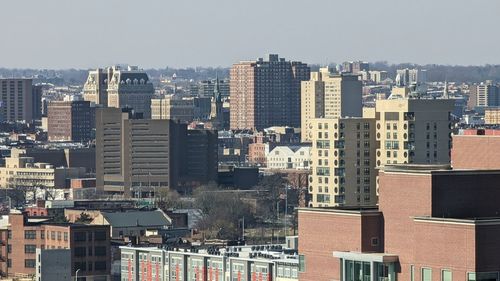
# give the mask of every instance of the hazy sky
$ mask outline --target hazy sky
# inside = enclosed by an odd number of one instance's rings
[[[267,53],[277,53],[291,59],[320,64],[358,59],[376,61],[452,64],[500,64],[500,1],[496,0],[176,0],[17,0],[11,1],[3,0],[0,6],[0,67],[47,68],[88,68],[120,63],[128,63],[144,67],[228,66],[239,60],[254,59]]]

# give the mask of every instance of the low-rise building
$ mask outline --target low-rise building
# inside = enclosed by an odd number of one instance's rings
[[[271,169],[310,169],[311,155],[311,146],[276,146],[267,156],[267,167]]]

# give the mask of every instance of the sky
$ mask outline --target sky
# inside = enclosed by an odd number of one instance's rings
[[[203,66],[226,67],[241,60],[255,59],[269,53],[277,53],[289,59],[318,64],[350,60],[383,61],[402,63],[467,65],[500,64],[500,1],[495,0],[176,0],[16,0],[2,2],[0,16],[0,67],[17,68],[92,68],[118,64],[137,65],[144,68],[185,67]]]

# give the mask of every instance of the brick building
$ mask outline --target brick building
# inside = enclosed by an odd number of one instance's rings
[[[92,112],[89,101],[53,101],[48,106],[48,137],[49,141],[65,141],[84,142],[92,140],[92,118],[93,120]]]
[[[498,149],[500,146],[500,130],[488,129],[468,129],[460,132],[460,134],[453,136],[453,147],[451,151],[451,163],[454,169],[500,169],[500,150]]]
[[[387,165],[379,174],[380,184],[379,188],[380,198],[378,208],[350,210],[336,208],[328,209],[303,208],[299,210],[299,252],[304,265],[301,269],[300,280],[308,281],[335,280],[420,280],[424,281],[439,280],[500,280],[500,256],[497,252],[500,248],[500,229],[499,206],[500,192],[496,184],[500,179],[500,171],[452,170],[447,165]]]
[[[36,257],[36,249],[71,249],[71,274],[75,277],[75,272],[79,269],[79,277],[86,277],[86,281],[105,281],[110,280],[110,266],[111,258],[109,226],[99,225],[70,224],[66,223],[60,224],[52,223],[45,219],[29,219],[24,213],[18,212],[9,214],[9,222],[7,239],[2,239],[2,243],[0,243],[0,251],[4,257],[0,261],[0,269],[6,269],[7,276],[20,277],[30,277],[35,275]]]

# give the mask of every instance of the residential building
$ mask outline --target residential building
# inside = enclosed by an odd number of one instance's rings
[[[7,260],[2,262],[8,263],[8,275],[12,277],[34,277],[36,272],[36,250],[61,249],[71,249],[69,262],[72,278],[74,278],[78,270],[78,277],[84,278],[91,281],[106,281],[110,280],[110,266],[111,258],[109,226],[97,225],[74,224],[62,223],[63,224],[52,223],[48,220],[34,219],[27,218],[25,214],[18,211],[9,214],[9,237],[3,245],[0,245],[1,248],[7,248]],[[41,272],[45,271],[42,267]],[[39,265],[43,266],[43,262]]]
[[[203,80],[196,84],[194,88],[192,88],[191,93],[193,96],[204,97],[212,97],[213,95],[216,82],[218,82],[219,91],[223,100],[229,98],[230,94],[230,86],[229,80],[222,79],[216,78],[217,79],[207,80]]]
[[[330,118],[353,117],[362,117],[362,83],[357,75],[348,74],[344,73],[337,75],[329,73],[327,69],[321,69],[320,72],[313,73],[310,81],[302,82],[302,96],[301,113],[303,117],[301,137],[302,142],[310,142],[312,138],[311,133],[311,120],[315,118]]]
[[[500,91],[498,86],[496,85],[491,81],[487,81],[481,83],[477,85],[475,85],[476,89],[475,91],[476,99],[476,106],[480,107],[495,106],[500,106]]]
[[[267,156],[267,168],[272,169],[310,169],[311,155],[311,146],[304,146],[290,145],[288,146],[277,146],[272,149]]]
[[[32,79],[16,78],[0,78],[1,104],[0,109],[0,121],[5,122],[14,122],[18,121],[31,122],[33,119],[33,92]]]
[[[499,207],[497,203],[500,198],[500,193],[496,184],[500,178],[500,171],[468,170],[452,170],[446,165],[392,165],[383,167],[379,174],[380,187],[380,198],[378,208],[359,208],[355,209],[337,208],[324,209],[307,208],[299,209],[299,250],[301,265],[299,276],[300,280],[309,281],[350,280],[420,280],[424,281],[441,280],[499,280],[500,258],[495,251],[500,245],[498,237],[500,230]]]
[[[500,145],[500,130],[496,129],[465,129],[467,130],[462,130],[457,134],[453,135],[453,147],[451,151],[451,164],[454,169],[470,169],[493,170],[500,169],[500,152],[498,148]]]
[[[362,71],[369,71],[369,64],[368,62],[358,61],[350,61],[348,62],[344,62],[343,65],[342,70],[343,72],[357,74]]]
[[[5,166],[0,167],[0,187],[7,188],[18,186],[26,187],[69,188],[69,179],[82,177],[85,173],[85,168],[81,167],[55,167],[47,163],[35,163],[33,157],[27,157],[25,154],[25,150],[19,149],[12,149],[10,157],[5,158]]]
[[[89,101],[54,101],[49,103],[48,108],[48,141],[85,142],[92,140],[92,117],[90,103]]]
[[[41,120],[42,118],[42,106],[43,86],[41,85],[33,85],[32,88],[32,119],[35,120]]]
[[[500,107],[487,107],[489,108],[485,108],[484,119],[486,125],[500,125]]]
[[[396,84],[398,86],[405,86],[407,87],[413,84],[420,85],[425,84],[427,81],[427,71],[423,69],[411,69],[405,68],[407,69],[398,69],[397,71]]]
[[[279,58],[277,54],[271,54],[265,60],[261,58],[256,61],[243,61],[232,66],[230,73],[230,125],[231,129],[251,129],[260,130],[272,126],[284,126],[299,127],[301,123],[300,118],[300,81],[309,80],[310,72],[310,68],[305,64],[301,62],[287,61],[283,58]]]
[[[395,99],[381,100],[376,101],[377,132],[376,137],[378,142],[377,155],[377,166],[382,166],[386,164],[402,164],[406,163],[423,164],[445,164],[450,163],[451,135],[452,124],[451,123],[451,113],[454,109],[454,101],[445,99],[432,100],[428,99],[396,98]]]
[[[172,95],[164,97],[151,100],[151,119],[168,119],[187,123],[193,121],[194,117],[194,106],[193,99],[189,99],[179,98]]]
[[[387,71],[370,71],[368,72],[369,74],[370,80],[375,83],[378,84],[382,83],[384,81],[389,78]]]
[[[120,247],[121,253],[121,276],[127,280],[134,280],[138,281],[155,280],[161,281],[174,280],[246,280],[256,281],[260,280],[277,281],[297,281],[299,264],[295,250],[287,248],[282,245],[256,245],[252,246],[195,248],[187,250],[170,248],[164,249],[153,247]]]
[[[376,137],[375,118],[340,118],[334,119],[320,118],[312,120],[312,147],[311,151],[312,173],[309,179],[309,194],[311,194],[310,206],[317,207],[340,206],[370,206],[376,203],[376,172],[375,168],[376,154]]]

